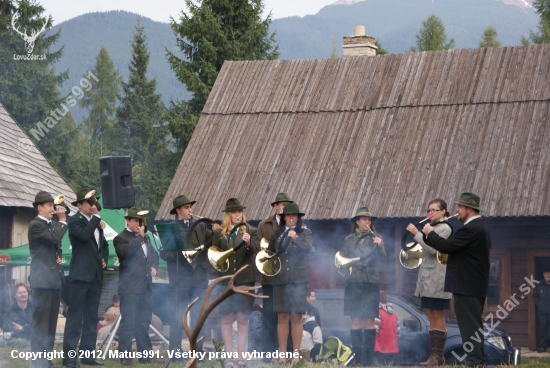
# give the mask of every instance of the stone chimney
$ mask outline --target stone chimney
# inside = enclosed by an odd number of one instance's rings
[[[361,56],[375,56],[377,48],[374,37],[366,35],[364,25],[355,25],[355,36],[344,36],[343,54],[344,58],[350,57]]]

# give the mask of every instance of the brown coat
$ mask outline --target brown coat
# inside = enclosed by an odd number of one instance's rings
[[[264,238],[271,244],[273,235],[277,233],[278,225],[275,214],[267,219],[260,222],[257,229],[258,239]],[[272,285],[274,277],[266,276],[262,274],[261,277],[261,282],[260,280],[261,285]]]

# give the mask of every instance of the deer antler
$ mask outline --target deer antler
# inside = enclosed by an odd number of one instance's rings
[[[24,37],[25,41],[28,37],[28,35],[26,34],[26,30],[25,28],[25,33],[22,32],[16,27],[15,22],[18,18],[19,20],[20,15],[19,13],[15,13],[12,17],[11,22],[12,28],[19,34]]]
[[[235,274],[216,278],[212,282],[207,288],[205,294],[199,315],[193,330],[190,327],[187,323],[187,318],[190,310],[198,300],[198,297],[190,303],[185,310],[182,318],[183,328],[189,340],[191,350],[196,350],[198,341],[197,340],[198,335],[202,328],[208,316],[215,307],[230,296],[236,293],[242,294],[254,298],[268,298],[268,296],[258,295],[249,292],[261,288],[261,286],[235,286],[234,282],[237,276],[250,265],[245,265],[238,270]],[[223,291],[214,301],[210,302],[210,297],[212,292],[216,285],[229,278],[229,282]],[[197,362],[196,360],[188,367],[195,368],[197,363]]]

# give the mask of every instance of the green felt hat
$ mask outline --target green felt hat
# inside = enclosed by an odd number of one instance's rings
[[[271,203],[272,208],[276,203],[282,202],[286,202],[293,203],[293,202],[288,195],[288,194],[281,192],[276,195],[275,201]]]
[[[89,188],[83,188],[76,192],[76,197],[77,197],[76,201],[70,203],[74,206],[77,206],[77,203],[83,201],[87,200],[89,199],[85,198],[86,194],[92,190]],[[101,211],[101,206],[98,202],[97,207],[98,211]],[[101,197],[101,196],[96,194],[95,196],[98,201]]]
[[[351,219],[351,222],[355,222],[359,217],[367,217],[371,218],[371,221],[373,221],[378,218],[372,214],[369,210],[367,206],[358,208],[355,214]]]
[[[476,194],[468,192],[465,192],[461,194],[459,201],[455,202],[457,204],[461,205],[475,209],[479,211],[483,211],[482,210],[480,206],[480,197]]]
[[[127,214],[124,218],[127,219],[142,219],[142,216],[141,216],[137,214],[141,211],[139,208],[135,207],[131,207],[130,209],[129,207]]]
[[[221,212],[230,212],[238,210],[244,210],[245,208],[237,198],[229,198],[226,203],[226,208]]]
[[[306,214],[300,212],[299,207],[297,203],[291,202],[293,203],[289,203],[284,206],[283,211],[280,215],[282,216],[288,214],[296,214],[299,216],[303,216]]]
[[[48,202],[54,202],[54,199],[49,192],[41,191],[37,193],[35,197],[35,201],[32,203],[33,207],[34,207],[39,204],[42,204]]]
[[[173,200],[173,208],[170,212],[170,214],[175,215],[176,213],[176,209],[183,205],[188,204],[194,205],[196,202],[197,201],[192,201],[188,199],[185,195],[180,195]]]

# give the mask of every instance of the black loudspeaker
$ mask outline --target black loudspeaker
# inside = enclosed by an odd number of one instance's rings
[[[104,208],[111,209],[129,208],[134,206],[135,201],[132,176],[131,156],[105,156],[100,158],[100,172],[103,206]]]

